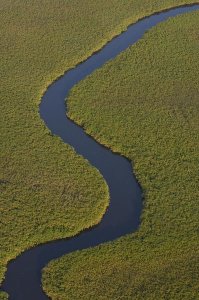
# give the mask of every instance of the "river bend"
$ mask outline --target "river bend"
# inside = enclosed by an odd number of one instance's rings
[[[2,289],[8,293],[11,300],[44,300],[48,299],[41,287],[41,272],[43,267],[51,260],[73,251],[95,246],[105,242],[113,240],[126,234],[131,233],[137,230],[140,223],[140,217],[142,209],[142,192],[140,187],[133,174],[131,162],[120,155],[113,152],[97,142],[85,133],[83,129],[67,118],[67,102],[65,100],[72,87],[87,76],[102,66],[111,59],[115,58],[118,54],[137,42],[144,34],[148,30],[157,24],[172,17],[199,9],[199,4],[175,8],[147,17],[128,27],[128,29],[112,40],[98,52],[66,73],[51,85],[49,87],[43,97],[40,107],[40,114],[46,125],[52,133],[59,136],[66,143],[72,146],[77,153],[81,155],[100,171],[106,181],[109,188],[110,196],[110,205],[100,224],[94,227],[90,230],[86,230],[77,236],[66,239],[46,243],[32,248],[24,252],[9,263]]]

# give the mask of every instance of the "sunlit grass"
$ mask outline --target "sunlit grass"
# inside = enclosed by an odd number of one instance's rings
[[[7,300],[8,299],[8,295],[6,293],[2,292],[0,292],[0,300]]]
[[[67,0],[49,1],[0,0],[0,22],[1,58],[0,62],[1,132],[1,163],[0,186],[1,192],[0,275],[2,279],[8,261],[16,257],[20,252],[37,244],[54,239],[73,235],[84,228],[98,223],[108,204],[108,192],[105,183],[97,170],[93,169],[85,160],[75,154],[69,146],[63,144],[57,137],[53,137],[42,122],[38,113],[40,101],[42,94],[49,84],[65,71],[87,57],[94,51],[98,49],[116,34],[120,32],[130,23],[135,21],[139,18],[158,10],[172,6],[192,2],[183,0],[147,1],[95,0],[71,1]]]
[[[112,243],[95,248],[67,255],[50,263],[44,272],[43,277],[44,288],[53,299],[170,299],[198,299],[199,283],[199,271],[198,222],[199,218],[198,201],[198,184],[199,81],[199,11],[186,15],[177,17],[159,25],[148,32],[142,40],[76,86],[71,92],[69,102],[69,111],[70,117],[80,124],[84,124],[85,129],[102,143],[110,146],[132,160],[136,174],[144,191],[144,208],[140,230],[135,234],[130,235]]]

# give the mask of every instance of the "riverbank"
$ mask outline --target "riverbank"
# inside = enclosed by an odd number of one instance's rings
[[[177,17],[159,25],[147,33],[144,39],[80,83],[74,88],[70,95],[69,116],[79,124],[83,124],[87,131],[103,144],[109,144],[113,150],[120,152],[129,158],[134,162],[134,168],[145,193],[145,207],[139,232],[120,239],[114,242],[99,247],[70,254],[51,262],[45,269],[43,279],[45,290],[53,299],[89,299],[116,299],[166,299],[197,299],[198,283],[198,261],[199,254],[197,230],[198,218],[197,201],[198,197],[197,188],[198,175],[197,170],[198,120],[199,71],[198,41],[197,37],[199,12]]]
[[[7,29],[0,33],[3,44],[1,65],[2,109],[4,113],[3,122],[1,128],[3,145],[1,149],[2,189],[3,210],[1,241],[1,272],[2,278],[8,261],[14,258],[20,253],[36,244],[59,238],[73,235],[82,229],[99,221],[108,203],[107,190],[100,175],[81,159],[77,157],[69,147],[63,145],[58,138],[53,138],[40,120],[38,113],[38,105],[42,92],[49,83],[61,74],[68,68],[70,68],[99,48],[109,39],[130,23],[140,17],[158,10],[160,4],[155,2],[144,7],[140,1],[138,7],[134,1],[130,2],[128,7],[123,5],[121,10],[120,1],[112,3],[101,2],[97,8],[95,18],[98,22],[91,23],[85,28],[80,28],[79,23],[88,22],[87,14],[88,10],[93,11],[92,2],[88,2],[88,6],[76,6],[75,10],[70,5],[60,2],[54,5],[35,1],[28,5],[20,1],[13,3],[1,1],[1,17],[2,27]],[[164,1],[164,8],[185,3],[185,1]],[[106,5],[108,15],[104,16],[100,5]],[[96,185],[100,186],[98,190],[92,189]],[[86,182],[84,173],[88,174]]]

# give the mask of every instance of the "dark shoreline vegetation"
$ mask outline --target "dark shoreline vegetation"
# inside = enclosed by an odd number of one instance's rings
[[[108,197],[107,188],[98,172],[90,166],[57,138],[50,135],[38,116],[38,103],[45,86],[67,69],[75,65],[93,52],[94,48],[99,49],[105,42],[142,16],[172,6],[192,2],[186,1],[166,1],[161,5],[156,1],[152,1],[143,8],[141,2],[131,1],[127,5],[119,1],[107,2],[85,1],[83,6],[79,1],[76,9],[67,2],[59,1],[55,3],[34,1],[29,5],[20,1],[11,2],[2,0],[0,9],[2,26],[1,39],[3,47],[1,65],[1,85],[3,89],[1,93],[3,117],[1,129],[3,145],[1,149],[1,184],[2,210],[1,256],[1,276],[3,277],[7,261],[14,258],[22,251],[36,244],[55,239],[73,235],[83,229],[99,222],[108,204]],[[84,18],[93,25],[78,29],[78,22],[84,23]],[[86,14],[90,10],[95,16],[89,21]],[[107,16],[102,12],[101,7],[106,7]]]
[[[198,211],[197,166],[198,129],[199,67],[199,41],[198,37],[199,21],[199,12],[177,17],[159,25],[148,32],[142,40],[81,82],[71,91],[69,102],[69,116],[77,123],[84,126],[88,133],[103,144],[108,145],[115,151],[122,153],[134,162],[134,168],[145,192],[145,206],[140,230],[136,233],[122,238],[114,242],[97,247],[66,255],[53,261],[44,269],[43,278],[43,284],[46,292],[53,299],[182,299],[198,299],[199,281]]]

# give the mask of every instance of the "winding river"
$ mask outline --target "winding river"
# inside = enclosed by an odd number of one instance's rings
[[[142,192],[140,187],[133,174],[131,162],[124,157],[113,152],[97,142],[85,133],[83,129],[67,118],[66,114],[67,108],[65,100],[72,87],[80,81],[110,60],[117,56],[119,53],[135,43],[143,36],[145,32],[157,24],[169,18],[181,14],[199,9],[199,3],[191,6],[186,6],[175,8],[147,17],[128,27],[126,31],[117,36],[98,52],[94,54],[85,61],[66,73],[49,87],[43,97],[40,107],[40,115],[52,133],[61,137],[64,142],[72,146],[77,153],[81,155],[100,171],[108,185],[110,194],[110,204],[108,209],[100,224],[90,230],[87,230],[76,236],[69,239],[54,241],[31,248],[20,255],[9,263],[2,289],[8,293],[11,300],[43,300],[48,298],[43,291],[41,285],[41,270],[48,262],[65,254],[73,251],[95,246],[105,242],[110,241],[129,233],[136,231],[140,223],[140,218],[142,207]]]

